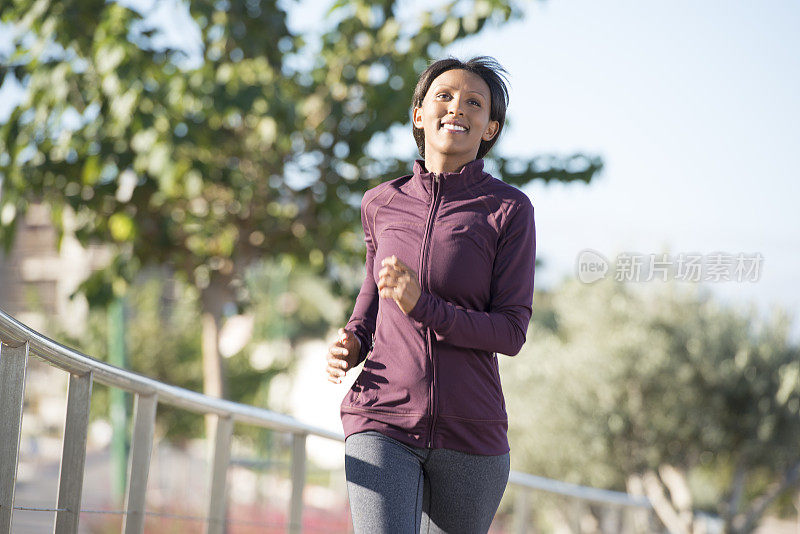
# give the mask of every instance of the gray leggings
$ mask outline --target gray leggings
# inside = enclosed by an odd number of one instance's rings
[[[486,534],[498,507],[507,483],[510,467],[510,453],[494,456],[468,454],[452,450],[419,448],[402,443],[375,431],[366,431],[350,435],[345,442],[345,465],[348,493],[355,534],[477,533]]]

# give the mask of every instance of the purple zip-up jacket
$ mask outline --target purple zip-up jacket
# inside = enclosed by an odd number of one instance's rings
[[[496,354],[517,355],[525,341],[533,303],[535,247],[534,208],[525,193],[483,171],[483,159],[476,159],[465,165],[460,172],[436,174],[427,171],[422,160],[415,161],[413,174],[385,182],[365,192],[361,205],[361,217],[366,243],[366,276],[346,328],[359,336],[363,369],[340,405],[345,436],[370,429],[417,447],[445,448],[473,454],[494,455],[508,453],[507,419]],[[379,298],[377,286],[383,259],[393,255],[417,272],[422,296],[406,316],[393,299]]]

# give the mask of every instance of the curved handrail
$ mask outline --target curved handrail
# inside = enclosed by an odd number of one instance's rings
[[[10,345],[29,343],[30,351],[60,369],[79,375],[92,372],[94,381],[142,395],[157,394],[159,402],[175,406],[197,413],[210,413],[222,416],[232,416],[234,421],[241,422],[288,432],[319,436],[340,441],[344,440],[343,434],[306,424],[290,416],[268,410],[208,396],[204,394],[167,384],[125,369],[119,368],[86,355],[74,349],[65,346],[49,338],[21,323],[0,308],[0,340]]]
[[[652,505],[647,497],[638,497],[622,492],[584,486],[516,471],[511,471],[509,478],[509,483],[519,485],[531,489],[535,489],[605,505],[636,507],[651,509]]]
[[[340,441],[344,440],[343,434],[306,424],[292,417],[265,409],[216,398],[160,382],[134,372],[116,367],[61,344],[28,327],[0,309],[0,341],[11,346],[28,342],[30,351],[58,368],[74,374],[93,373],[93,379],[105,385],[117,387],[130,392],[145,395],[157,394],[158,401],[198,413],[211,413],[225,417],[230,416],[236,421],[298,434],[314,435]],[[635,497],[626,493],[578,485],[511,470],[508,482],[531,490],[539,490],[606,505],[653,508],[647,497]]]

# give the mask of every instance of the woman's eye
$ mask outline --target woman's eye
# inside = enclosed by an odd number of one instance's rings
[[[471,103],[479,107],[480,107],[480,102],[479,102],[476,100],[471,100]]]

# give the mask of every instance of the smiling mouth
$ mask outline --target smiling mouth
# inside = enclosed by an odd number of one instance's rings
[[[468,130],[468,128],[458,125],[449,123],[445,123],[441,125],[441,129],[443,129],[448,132],[457,133],[466,133]]]

